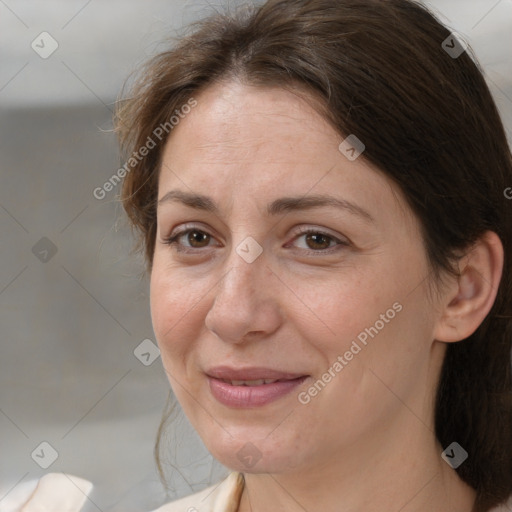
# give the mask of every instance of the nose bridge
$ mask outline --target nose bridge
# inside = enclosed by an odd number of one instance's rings
[[[257,284],[257,276],[263,274],[267,263],[267,255],[264,253],[262,245],[253,236],[249,235],[241,229],[233,233],[232,244],[226,263],[226,269],[228,272],[223,280],[228,288],[242,286],[242,292],[244,286],[252,287],[253,284]],[[247,224],[247,218],[243,221]]]
[[[247,237],[237,244],[233,246],[226,262],[225,271],[216,288],[215,297],[205,321],[207,327],[222,339],[238,341],[250,332],[269,332],[275,329],[278,322],[277,305],[274,298],[269,294],[270,283],[264,282],[270,278],[267,269],[267,262],[262,247],[253,239]]]
[[[260,293],[259,286],[264,279],[263,274],[266,263],[262,248],[254,239],[248,241],[248,237],[237,245],[233,246],[226,264],[226,272],[219,284],[216,302],[234,300],[236,304],[240,307],[250,302],[257,300]]]

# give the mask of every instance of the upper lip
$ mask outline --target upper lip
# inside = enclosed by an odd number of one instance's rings
[[[205,373],[209,376],[219,379],[230,380],[240,380],[244,381],[265,379],[290,380],[305,376],[307,374],[294,373],[273,369],[261,367],[254,367],[236,368],[225,366],[218,366],[209,369]]]

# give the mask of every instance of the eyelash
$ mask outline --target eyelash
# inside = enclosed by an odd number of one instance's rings
[[[302,228],[294,239],[295,240],[307,234],[316,234],[327,238],[337,243],[336,246],[325,249],[316,250],[308,249],[301,249],[307,253],[311,253],[315,255],[322,255],[331,254],[340,250],[340,246],[348,246],[349,244],[327,233],[317,229],[311,228]],[[186,228],[163,240],[163,243],[174,248],[177,251],[183,253],[196,253],[206,248],[184,248],[177,242],[180,238],[192,232],[195,232],[212,236],[210,233],[201,229],[190,227],[191,228]]]

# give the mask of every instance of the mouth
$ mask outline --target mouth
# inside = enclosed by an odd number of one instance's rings
[[[305,381],[309,375],[286,372],[278,370],[265,368],[253,368],[237,369],[226,367],[216,367],[206,372],[211,392],[214,398],[223,405],[235,408],[248,408],[262,406],[288,395]]]
[[[233,380],[221,379],[222,381],[227,383],[233,386],[259,386],[276,382],[285,382],[289,380],[294,380],[292,379],[268,379],[246,380]]]

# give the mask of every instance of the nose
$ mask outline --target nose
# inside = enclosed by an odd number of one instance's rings
[[[242,343],[249,338],[264,338],[278,329],[281,319],[277,287],[280,282],[268,267],[263,253],[253,262],[249,263],[239,256],[233,247],[233,253],[230,258],[223,276],[215,288],[215,298],[205,318],[205,326],[222,340],[231,343]]]

